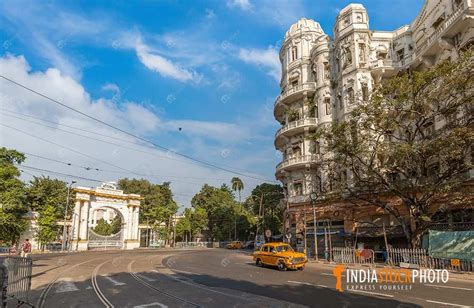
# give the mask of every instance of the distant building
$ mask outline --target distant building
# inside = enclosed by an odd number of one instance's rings
[[[285,226],[293,235],[292,240],[301,245],[301,230],[305,228],[303,221],[305,216],[307,233],[314,234],[310,194],[314,190],[320,196],[323,188],[328,186],[327,177],[318,167],[322,153],[319,143],[306,138],[318,127],[327,125],[336,120],[343,120],[351,111],[351,103],[355,95],[368,96],[374,85],[384,78],[388,78],[408,69],[421,70],[446,59],[456,59],[460,52],[472,47],[474,35],[474,4],[472,0],[428,0],[412,23],[392,31],[378,31],[369,29],[369,15],[362,4],[349,4],[337,14],[333,40],[323,31],[318,22],[304,18],[299,20],[286,32],[280,52],[280,60],[282,65],[281,92],[274,105],[274,116],[281,125],[275,136],[275,147],[282,152],[283,160],[276,166],[276,177],[284,184],[287,208]],[[403,234],[391,216],[375,208],[354,211],[348,204],[325,204],[317,207],[318,231],[325,229],[331,230],[333,245],[342,245],[355,230],[355,221],[367,221],[378,226],[385,224],[394,241],[402,240]],[[375,249],[380,248],[381,229],[359,228],[359,237],[366,237],[364,241],[371,242]],[[324,236],[320,236],[319,250],[324,249]]]

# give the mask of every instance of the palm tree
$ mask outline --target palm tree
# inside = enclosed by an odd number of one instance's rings
[[[237,177],[233,177],[231,180],[232,188],[232,190],[237,191],[238,191],[239,195],[239,202],[241,202],[241,192],[244,188],[244,187],[243,183],[241,179]]]

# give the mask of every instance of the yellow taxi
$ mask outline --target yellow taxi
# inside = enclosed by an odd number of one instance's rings
[[[241,249],[243,245],[242,246],[242,242],[238,241],[234,241],[226,245],[226,248],[229,249]]]
[[[294,269],[303,270],[307,261],[305,254],[294,251],[292,247],[286,243],[280,242],[274,242],[265,244],[258,250],[254,252],[253,259],[256,263],[256,265],[262,267],[266,265],[273,266],[277,266],[279,270],[284,271],[287,269]]]

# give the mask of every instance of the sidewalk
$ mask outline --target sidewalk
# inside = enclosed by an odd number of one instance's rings
[[[470,280],[474,282],[474,272],[457,272],[448,270],[450,279]],[[321,261],[309,260],[307,266],[322,267],[327,267],[334,268],[337,264],[333,262],[325,261]],[[374,263],[376,269],[400,269],[400,267],[386,265],[381,263]],[[351,269],[370,268],[374,268],[369,265],[351,264],[345,264],[346,267]]]

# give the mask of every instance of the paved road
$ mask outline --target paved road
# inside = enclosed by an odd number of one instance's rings
[[[339,292],[335,290],[335,280],[331,273],[333,268],[319,264],[309,264],[304,271],[291,271],[281,272],[275,269],[255,267],[248,253],[241,251],[232,251],[221,249],[207,249],[203,250],[154,250],[90,252],[62,255],[41,255],[33,256],[34,262],[31,302],[38,307],[206,307],[385,307],[460,307],[474,305],[474,281],[452,280],[442,286],[417,286],[412,291],[383,292],[379,291],[357,292]]]

